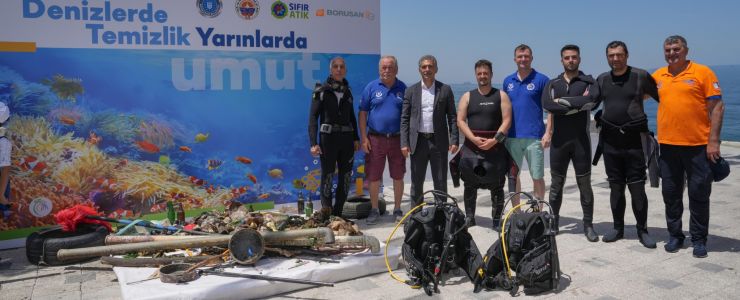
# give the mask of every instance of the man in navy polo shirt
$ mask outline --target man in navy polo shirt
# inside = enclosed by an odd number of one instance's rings
[[[508,139],[504,142],[519,170],[525,157],[533,181],[534,195],[537,199],[543,199],[545,190],[544,173],[544,149],[550,146],[550,135],[544,132],[551,132],[551,124],[547,123],[548,129],[547,131],[543,122],[543,110],[541,100],[543,90],[549,78],[533,69],[531,65],[533,58],[531,48],[523,43],[515,48],[514,59],[518,70],[504,79],[503,86],[511,101],[513,118],[511,127],[508,133]],[[518,172],[516,178],[516,192],[521,192],[521,185]],[[518,205],[520,197],[516,196],[511,200],[514,206]]]
[[[390,175],[393,180],[393,184],[395,205],[393,214],[397,218],[402,215],[400,205],[404,187],[403,178],[405,171],[405,158],[401,152],[400,133],[400,122],[403,99],[406,87],[404,83],[396,78],[398,67],[396,58],[392,56],[383,56],[379,63],[379,79],[370,82],[363,91],[360,105],[359,122],[363,150],[366,154],[365,163],[366,180],[369,181],[369,190],[372,208],[367,220],[367,224],[375,224],[379,216],[378,203],[378,195],[384,169],[386,156],[388,160]]]

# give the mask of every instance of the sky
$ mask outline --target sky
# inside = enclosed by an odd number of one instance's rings
[[[533,49],[534,60],[532,66],[549,77],[554,77],[562,72],[559,53],[561,47],[566,44],[575,44],[581,47],[581,71],[596,75],[609,70],[605,55],[605,47],[610,41],[621,40],[629,46],[629,65],[649,70],[664,66],[662,44],[666,37],[676,34],[684,36],[688,42],[690,59],[706,65],[740,65],[740,2],[719,0],[690,1],[682,0],[622,0],[618,1],[578,0],[567,1],[501,0],[449,1],[427,0],[381,0],[381,55],[395,55],[399,62],[399,78],[409,84],[419,81],[418,60],[423,54],[432,54],[437,58],[439,67],[437,79],[447,83],[475,82],[473,67],[476,60],[483,58],[492,61],[494,69],[493,84],[500,84],[504,77],[514,72],[513,49],[522,42]]]

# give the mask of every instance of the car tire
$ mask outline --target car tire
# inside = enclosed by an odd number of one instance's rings
[[[342,213],[342,217],[348,219],[361,219],[366,218],[369,214],[372,207],[369,197],[362,195],[364,196],[353,196],[347,199],[345,202]],[[380,215],[384,215],[386,211],[386,204],[383,199],[379,199],[378,203],[378,207]]]
[[[97,246],[101,246],[105,244],[105,238],[109,233],[106,227],[100,225],[90,224],[79,224],[75,232],[64,232],[59,225],[33,233],[26,238],[26,257],[30,263],[36,265],[40,264],[53,266],[79,263],[90,260],[91,258],[61,261],[57,257],[57,252],[61,249],[70,249]]]

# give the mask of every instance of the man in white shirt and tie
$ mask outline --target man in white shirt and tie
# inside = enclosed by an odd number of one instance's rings
[[[438,69],[436,57],[429,55],[423,55],[419,61],[419,72],[421,76],[421,81],[406,89],[402,107],[401,122],[401,151],[404,156],[411,156],[411,190],[410,195],[414,206],[422,202],[423,185],[426,175],[427,164],[431,164],[432,176],[435,190],[446,192],[448,167],[447,152],[454,153],[458,150],[459,136],[456,120],[455,98],[450,86],[434,79]]]

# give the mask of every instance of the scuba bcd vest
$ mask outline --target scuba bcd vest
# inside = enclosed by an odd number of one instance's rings
[[[552,227],[554,223],[552,214],[548,212],[533,211],[510,214],[503,227],[501,238],[490,247],[484,256],[482,268],[486,274],[481,287],[488,289],[494,289],[498,287],[510,291],[513,296],[517,293],[519,284],[523,286],[525,294],[535,294],[557,289],[560,275],[558,254],[554,231]],[[534,209],[541,201],[533,201],[530,195],[530,203]],[[515,275],[511,275],[511,271],[516,271]],[[508,267],[506,261],[508,257]]]
[[[434,191],[430,192],[451,198],[453,202],[443,202],[439,200],[413,212],[404,227],[405,238],[402,248],[402,255],[406,265],[406,269],[409,279],[406,283],[415,287],[422,287],[429,297],[434,293],[439,293],[438,286],[442,274],[461,267],[467,274],[472,282],[482,282],[482,277],[479,271],[482,261],[481,255],[466,226],[465,215],[458,207],[454,198],[445,193]]]

